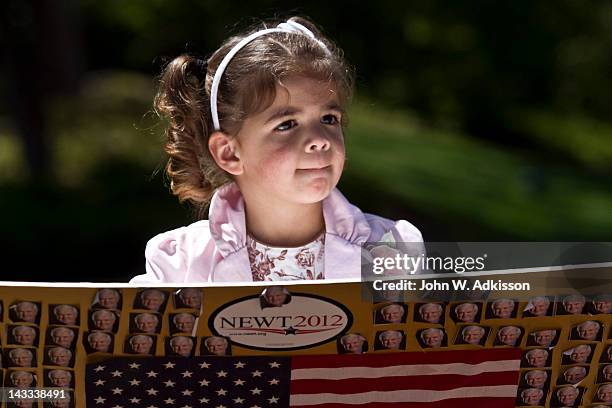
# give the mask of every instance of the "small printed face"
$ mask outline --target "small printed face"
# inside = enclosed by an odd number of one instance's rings
[[[536,370],[528,372],[525,376],[525,380],[528,385],[533,388],[541,389],[545,386],[548,376],[545,371]]]
[[[404,309],[399,305],[390,305],[381,309],[381,314],[384,321],[390,323],[400,323],[404,314]]]
[[[481,327],[477,326],[469,326],[463,329],[462,334],[463,341],[469,344],[479,344],[482,339],[484,335],[484,331]]]
[[[70,360],[72,355],[70,351],[64,348],[58,347],[49,350],[48,354],[51,361],[54,365],[65,367],[70,364]]]
[[[63,324],[70,325],[76,325],[76,322],[78,314],[77,310],[73,306],[67,305],[60,305],[55,307],[54,311],[57,321]]]
[[[532,406],[538,405],[539,402],[542,396],[542,392],[538,389],[533,389],[535,390],[525,390],[522,394],[521,393],[523,402],[525,405]]]
[[[15,342],[19,344],[24,345],[32,346],[36,337],[36,332],[33,328],[26,326],[16,327],[13,331],[13,335]]]
[[[441,347],[444,335],[440,330],[437,330],[425,330],[422,337],[425,345],[429,347]]]
[[[531,351],[526,354],[526,360],[528,364],[532,367],[546,367],[546,362],[548,358],[548,354],[545,350],[541,350],[537,349]]]
[[[459,321],[464,322],[474,322],[478,311],[478,305],[471,303],[467,303],[456,306],[456,315]]]
[[[142,304],[146,309],[154,311],[158,311],[162,305],[165,299],[163,292],[154,289],[145,291],[141,294],[141,298]]]
[[[599,401],[608,403],[612,402],[612,384],[605,384],[601,386],[600,386],[597,392],[597,397]]]
[[[93,333],[88,336],[88,342],[92,350],[98,352],[108,352],[112,341],[111,336],[105,333]]]
[[[151,338],[146,336],[135,336],[130,340],[131,347],[133,352],[139,354],[150,354],[152,348],[153,342]]]
[[[500,318],[511,318],[514,308],[514,302],[509,300],[500,300],[502,301],[497,301],[492,304],[492,308],[493,316]]]
[[[612,382],[612,365],[608,365],[603,369],[603,373],[604,379],[606,382]]]
[[[564,310],[569,314],[581,314],[585,304],[585,301],[583,300],[571,298],[570,299],[566,299],[563,303]]]
[[[29,386],[32,382],[33,380],[33,376],[31,373],[22,371],[18,371],[11,374],[11,381],[16,388],[25,388]]]
[[[173,352],[180,356],[187,357],[191,355],[191,351],[193,347],[193,343],[192,340],[186,337],[174,337],[170,343]]]
[[[570,355],[571,360],[576,363],[585,363],[588,359],[591,353],[591,351],[590,347],[585,345],[586,346],[578,346],[573,349]]]
[[[599,332],[600,326],[598,323],[590,321],[580,324],[577,328],[577,332],[580,338],[587,340],[595,340],[597,337]]]
[[[200,309],[201,306],[202,296],[201,292],[197,289],[193,288],[184,288],[179,293],[179,297],[181,301],[186,307],[196,309]]]
[[[49,377],[52,384],[56,387],[64,387],[66,388],[70,386],[71,378],[72,377],[70,372],[63,370],[54,370],[49,373]]]
[[[426,304],[419,309],[419,313],[422,319],[423,320],[430,323],[439,323],[442,312],[441,306],[437,304]]]
[[[556,331],[550,330],[541,330],[533,333],[534,341],[536,344],[541,346],[548,347],[554,340],[556,335]]]
[[[23,349],[13,349],[9,354],[9,356],[12,361],[14,365],[22,367],[32,367],[33,355],[29,350]]]
[[[32,408],[34,405],[34,400],[30,399],[19,399],[14,402],[14,406],[17,408]]]
[[[211,354],[220,356],[226,354],[227,344],[224,338],[213,337],[206,340],[205,344],[208,350]]]
[[[280,307],[285,303],[287,296],[282,288],[275,287],[271,287],[266,290],[265,295],[265,299],[268,304],[275,307]]]
[[[193,330],[195,322],[195,317],[190,314],[182,313],[184,314],[179,314],[174,317],[174,322],[176,327],[178,331],[186,333],[191,333]]]
[[[52,400],[51,404],[53,408],[69,408],[71,403],[69,399],[55,399],[53,400]]]
[[[571,384],[575,384],[583,380],[586,375],[586,369],[582,367],[573,367],[566,370],[563,375],[566,382]]]
[[[28,302],[21,302],[15,306],[15,310],[17,317],[20,321],[31,323],[35,323],[37,316],[38,312],[37,307],[34,303]]]
[[[579,394],[579,392],[576,388],[572,387],[565,387],[558,390],[557,393],[558,401],[565,407],[569,407],[573,406]]]
[[[519,338],[522,331],[517,327],[512,326],[508,326],[501,329],[498,333],[498,338],[499,342],[505,345],[514,346]]]
[[[147,333],[155,333],[157,328],[158,322],[158,318],[154,315],[147,313],[142,313],[135,318],[136,325],[139,331]]]
[[[104,289],[99,291],[98,298],[98,304],[102,307],[106,309],[118,309],[119,302],[120,296],[118,292],[112,289]]]
[[[612,362],[612,346],[608,347],[606,352],[607,354],[607,360],[611,362]]]
[[[342,344],[344,348],[347,353],[356,354],[362,354],[363,350],[364,339],[360,336],[354,335],[350,335],[342,338]]]
[[[115,314],[109,311],[102,310],[95,312],[92,316],[93,321],[96,328],[100,330],[107,331],[112,331],[116,318]]]
[[[390,349],[399,349],[401,344],[402,338],[402,337],[401,333],[397,332],[391,332],[380,336],[382,337],[381,338],[381,343],[385,348]]]
[[[549,307],[550,303],[547,299],[543,298],[539,298],[531,300],[532,307],[529,311],[532,315],[537,316],[545,316]]]
[[[70,348],[75,336],[73,331],[66,328],[56,328],[51,331],[51,336],[53,343],[59,346],[66,348]]]
[[[603,298],[593,300],[593,306],[595,310],[599,313],[606,314],[612,313],[612,296]]]

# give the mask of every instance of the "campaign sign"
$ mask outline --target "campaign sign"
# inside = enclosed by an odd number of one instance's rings
[[[332,341],[349,330],[353,321],[353,316],[347,307],[331,299],[311,294],[297,293],[288,294],[282,299],[278,298],[272,302],[263,295],[259,296],[255,295],[241,298],[225,304],[220,307],[212,313],[209,319],[209,328],[215,335],[230,338],[232,343],[247,348],[258,350],[294,350],[314,347]]]

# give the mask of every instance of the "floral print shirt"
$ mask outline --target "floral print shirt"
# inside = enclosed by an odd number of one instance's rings
[[[247,234],[247,249],[252,273],[254,281],[304,280],[324,279],[324,251],[325,233],[312,242],[300,247],[288,248],[270,247],[259,242]]]

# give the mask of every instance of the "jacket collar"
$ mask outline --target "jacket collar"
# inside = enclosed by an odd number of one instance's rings
[[[212,197],[209,212],[209,228],[216,245],[223,257],[235,252],[246,246],[246,222],[243,196],[235,183],[231,183],[218,189]],[[334,188],[328,197],[323,200],[322,206],[326,230],[326,234],[339,237],[351,244],[358,245],[365,243],[370,235],[371,230],[363,213],[355,206],[349,203],[338,189]]]

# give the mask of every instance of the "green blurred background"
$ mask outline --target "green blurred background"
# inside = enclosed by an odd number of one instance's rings
[[[151,110],[157,75],[166,61],[186,51],[207,57],[228,35],[270,16],[308,15],[343,48],[359,76],[347,134],[348,165],[339,188],[360,208],[392,218],[406,218],[419,227],[428,241],[612,241],[612,3],[607,1],[536,0],[494,1],[398,1],[358,2],[341,0],[300,6],[292,1],[149,0],[3,1],[1,7],[3,60],[0,68],[0,240],[2,259],[0,280],[123,281],[144,270],[144,245],[150,236],[194,221],[193,212],[170,195],[163,174],[162,127]]]

